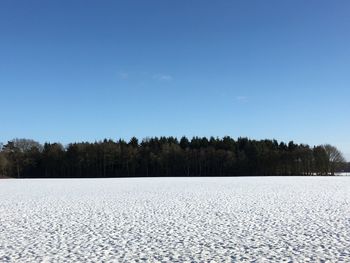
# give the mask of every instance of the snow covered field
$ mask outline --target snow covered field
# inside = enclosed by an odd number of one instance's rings
[[[91,179],[25,180],[0,180],[0,262],[184,262],[231,262],[242,261],[269,262],[293,261],[302,262],[328,261],[337,262],[350,262],[350,177],[279,177],[253,178],[177,178]]]

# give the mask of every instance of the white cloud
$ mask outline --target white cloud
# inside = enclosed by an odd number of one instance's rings
[[[171,75],[163,74],[155,74],[154,76],[153,74],[153,79],[160,81],[169,81],[173,80],[173,77]]]

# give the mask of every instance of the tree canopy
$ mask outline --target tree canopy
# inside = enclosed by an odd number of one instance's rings
[[[273,140],[253,140],[246,138],[235,139],[227,136],[222,138],[194,137],[190,139],[183,137],[179,140],[175,137],[158,137],[146,138],[140,141],[134,137],[127,141],[120,139],[116,141],[107,139],[97,142],[89,142],[71,143],[65,147],[59,143],[46,143],[42,145],[36,141],[25,139],[13,139],[0,147],[0,175],[19,178],[56,178],[79,177],[112,177],[155,176],[270,176],[293,175],[332,175],[343,167],[345,160],[340,151],[331,145],[321,145],[312,147],[304,144],[297,144],[292,141],[288,143],[280,142]]]

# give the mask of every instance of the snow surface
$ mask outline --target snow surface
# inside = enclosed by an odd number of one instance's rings
[[[281,262],[350,261],[350,177],[252,177],[250,178],[159,178],[107,179],[0,180],[0,262],[181,262]]]

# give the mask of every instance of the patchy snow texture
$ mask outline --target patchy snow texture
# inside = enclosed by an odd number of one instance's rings
[[[350,261],[350,177],[252,177],[250,178],[160,178],[106,179],[8,180],[0,180],[0,262],[178,262],[281,262]]]

